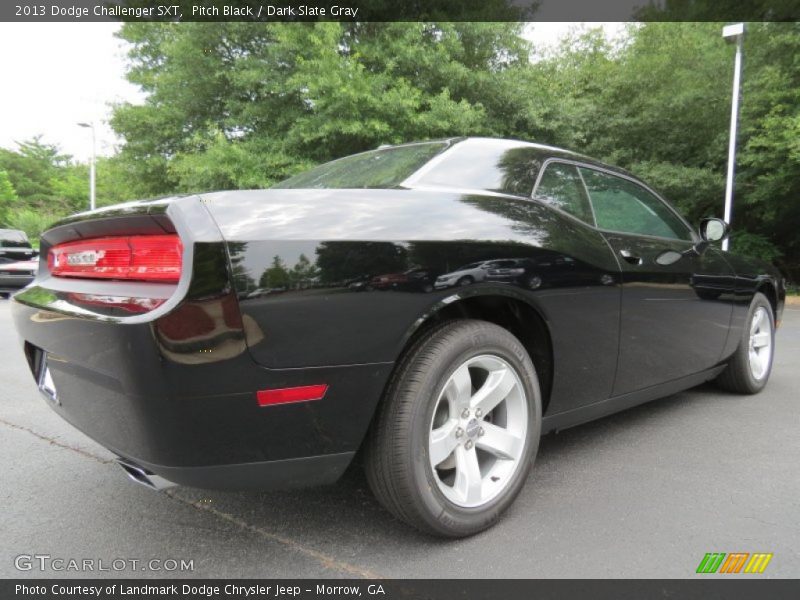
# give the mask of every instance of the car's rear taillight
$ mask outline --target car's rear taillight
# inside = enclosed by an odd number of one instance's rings
[[[182,245],[178,235],[146,235],[106,237],[73,241],[59,244],[51,248],[48,255],[48,265],[52,275],[62,277],[116,279],[162,282],[177,282],[180,278],[182,262]]]

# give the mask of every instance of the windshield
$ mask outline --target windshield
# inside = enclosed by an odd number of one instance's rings
[[[347,157],[320,165],[277,184],[273,187],[278,189],[293,188],[387,188],[396,187],[436,155],[449,146],[447,142],[426,142],[400,146],[384,148]]]

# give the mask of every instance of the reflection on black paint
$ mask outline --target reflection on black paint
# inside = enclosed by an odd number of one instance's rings
[[[364,278],[368,278],[381,273],[388,273],[407,270],[408,266],[408,251],[403,245],[386,242],[322,241],[316,249],[316,267],[319,271],[319,277],[320,283],[334,286],[341,285],[348,285],[352,282]]]
[[[431,170],[420,177],[416,184],[427,186],[441,186],[453,188],[485,190],[525,197],[530,197],[542,160],[542,149],[524,143],[505,140],[469,139],[456,144],[445,153],[440,161]]]
[[[246,351],[244,323],[238,308],[235,291],[229,287],[227,272],[227,257],[221,244],[195,244],[192,283],[183,302],[176,308],[154,322],[154,333],[162,353],[176,363],[189,364],[206,363],[229,359]],[[239,253],[230,257],[234,275],[234,285],[248,285],[249,279],[241,264],[247,243],[235,243],[230,246]],[[258,339],[262,334],[255,325],[250,333],[251,339]]]

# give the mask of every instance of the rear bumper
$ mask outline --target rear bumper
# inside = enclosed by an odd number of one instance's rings
[[[198,199],[187,197],[168,205],[165,213],[141,215],[128,208],[104,217],[89,212],[44,233],[43,252],[60,240],[123,232],[160,233],[174,225],[184,245],[183,272],[177,285],[53,278],[43,264],[32,286],[13,296],[12,315],[36,382],[41,355],[45,355],[59,401],[50,407],[78,429],[120,457],[170,481],[198,487],[263,489],[332,482],[342,473],[361,443],[393,365],[389,363],[269,369],[254,362],[245,339],[271,341],[253,318],[241,314],[231,283],[227,252],[218,230]],[[327,384],[324,399],[260,407],[256,395],[259,390]],[[153,212],[162,205],[148,205]]]
[[[114,453],[172,482],[197,487],[233,489],[270,489],[330,483],[338,478],[348,465],[365,434],[392,365],[388,364],[273,370],[257,365],[233,332],[219,338],[221,360],[216,360],[214,348],[207,353],[189,347],[185,354],[165,346],[163,322],[175,314],[132,325],[71,316],[13,301],[12,314],[30,361],[33,381],[37,377],[34,353],[45,352],[60,403],[50,407],[71,424]],[[256,390],[326,383],[329,391],[322,400],[264,407],[257,405]]]
[[[131,479],[157,490],[179,485],[208,489],[233,490],[257,490],[261,491],[299,488],[334,483],[344,472],[354,457],[355,452],[344,452],[335,454],[270,461],[236,464],[193,467],[170,467],[137,463],[122,458],[118,461],[128,473]],[[146,476],[146,482],[139,476],[130,472],[132,466],[157,475],[158,477]]]

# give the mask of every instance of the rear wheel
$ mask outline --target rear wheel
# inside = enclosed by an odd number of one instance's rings
[[[461,537],[476,533],[492,525],[513,501],[523,485],[538,446],[541,423],[541,404],[539,386],[533,365],[521,343],[505,329],[488,322],[466,320],[450,322],[433,330],[419,340],[407,354],[394,375],[371,433],[367,448],[366,465],[368,481],[378,499],[397,517],[425,532],[450,537]]]
[[[731,358],[725,370],[716,380],[721,388],[743,394],[754,394],[759,392],[765,387],[771,372],[774,350],[774,316],[770,302],[762,293],[756,293],[752,301],[737,350]]]

